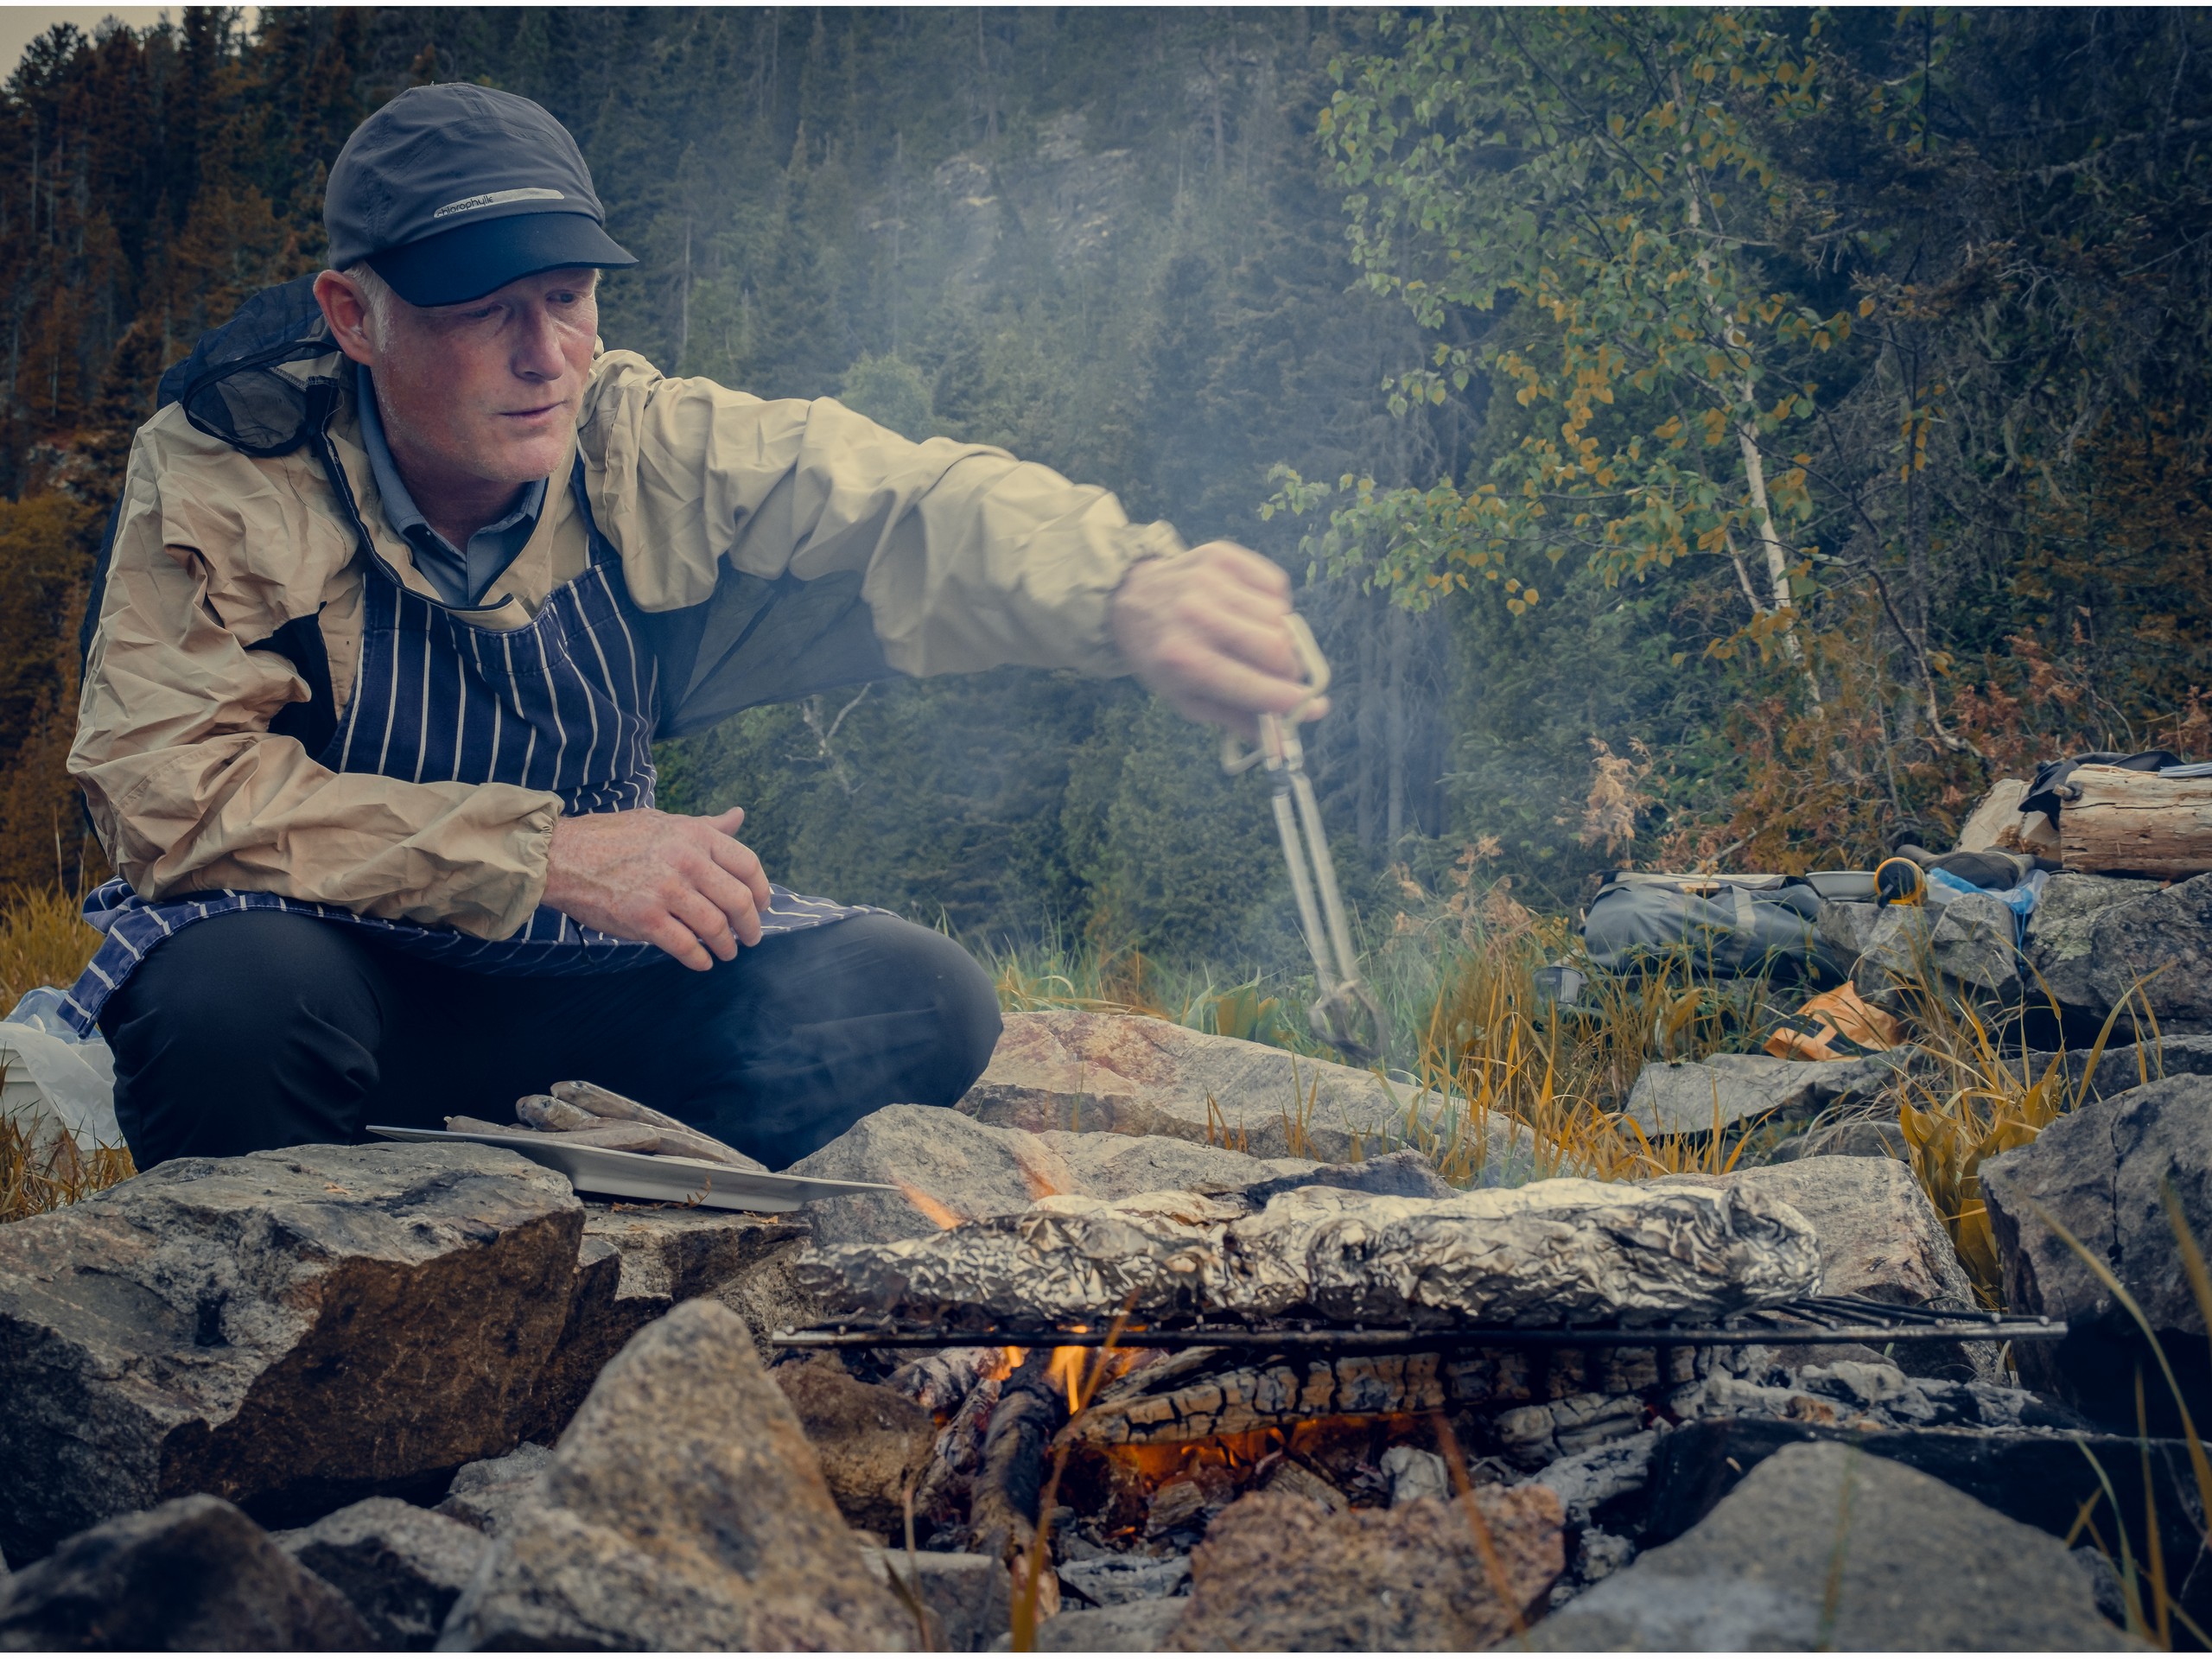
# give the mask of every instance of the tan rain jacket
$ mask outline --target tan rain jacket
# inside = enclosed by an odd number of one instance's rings
[[[257,889],[497,938],[518,930],[540,901],[558,797],[510,785],[423,782],[328,771],[270,721],[309,690],[284,654],[252,647],[295,619],[319,615],[339,711],[346,706],[359,650],[364,573],[353,529],[311,448],[259,460],[195,429],[173,404],[138,431],[130,461],[70,761],[114,868],[146,899],[226,887]],[[648,613],[723,603],[734,587],[754,595],[849,588],[865,604],[882,662],[906,675],[963,672],[1014,664],[1122,673],[1107,622],[1109,598],[1132,563],[1182,548],[1169,525],[1131,526],[1114,497],[987,446],[904,439],[830,399],[765,401],[703,379],[665,378],[634,353],[605,352],[595,361],[577,434],[593,518],[620,554],[631,596]],[[530,542],[468,621],[499,630],[524,626],[555,587],[588,567],[588,541],[564,468]],[[384,563],[416,592],[436,598],[381,510],[348,391],[331,420],[330,437]],[[691,724],[746,702],[733,691]],[[339,366],[325,359],[296,371],[329,376]]]

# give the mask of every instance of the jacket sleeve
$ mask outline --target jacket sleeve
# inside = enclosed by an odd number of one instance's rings
[[[857,573],[887,661],[908,675],[965,672],[1006,665],[1069,668],[1103,677],[1126,671],[1107,625],[1109,600],[1129,567],[1141,558],[1180,552],[1183,543],[1166,523],[1132,526],[1114,496],[988,446],[906,439],[830,399],[764,401],[704,379],[664,378],[632,353],[602,357],[580,436],[601,526],[622,554],[632,594],[648,611],[698,604],[712,593],[721,564],[766,579]]]
[[[296,506],[264,475],[241,474],[217,490],[156,462],[156,437],[142,432],[127,478],[102,612],[88,662],[69,770],[81,785],[114,868],[148,899],[226,887],[258,889],[395,919],[448,924],[482,938],[503,938],[524,924],[538,902],[558,797],[508,785],[410,782],[365,773],[336,773],[317,764],[295,740],[268,732],[270,718],[308,690],[281,654],[249,649],[211,594],[211,563],[200,543],[236,537],[276,546],[299,532]]]

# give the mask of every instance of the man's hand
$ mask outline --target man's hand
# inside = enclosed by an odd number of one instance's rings
[[[1252,735],[1257,714],[1287,713],[1306,695],[1300,664],[1283,620],[1291,610],[1289,580],[1274,563],[1234,543],[1217,540],[1172,557],[1143,560],[1130,568],[1111,600],[1110,621],[1116,642],[1137,678],[1188,716]],[[1305,717],[1325,713],[1325,702],[1316,702]]]
[[[771,902],[769,886],[757,855],[732,837],[746,816],[741,808],[704,819],[645,810],[561,817],[554,826],[543,903],[585,925],[624,939],[652,943],[693,969],[708,970],[715,957],[727,962],[761,938],[760,914]]]

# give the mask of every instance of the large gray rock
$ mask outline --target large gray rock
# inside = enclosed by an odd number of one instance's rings
[[[906,1497],[925,1470],[938,1431],[931,1414],[888,1388],[860,1381],[849,1374],[836,1357],[818,1351],[793,1363],[781,1364],[771,1374],[795,1412],[817,1459],[832,1497],[850,1524],[889,1538],[903,1535]]]
[[[145,1512],[118,1517],[66,1541],[51,1555],[0,1583],[0,1650],[357,1650],[375,1645],[375,1635],[343,1595],[296,1561],[238,1509],[213,1496],[194,1496],[169,1501]]]
[[[569,1301],[583,1212],[563,1177],[507,1151],[460,1146],[305,1147],[229,1160],[178,1159],[63,1211],[0,1228],[0,1548],[21,1563],[88,1524],[183,1493],[205,1491],[236,1501],[270,1521],[305,1520],[356,1497],[509,1448],[518,1437],[537,1373],[555,1354]]]
[[[983,1652],[1010,1629],[1012,1575],[1007,1565],[996,1557],[972,1553],[918,1551],[911,1555],[903,1548],[868,1548],[863,1551],[872,1571],[888,1585],[895,1573],[899,1583],[914,1591],[934,1623],[931,1645],[944,1651]]]
[[[2161,1031],[2158,1041],[2133,1042],[2134,1025],[2124,1014],[2092,1072],[2088,1046],[2069,1049],[2062,1054],[2030,1050],[2015,1069],[2037,1078],[2056,1061],[2070,1099],[2076,1092],[2090,1098],[2115,1095],[2162,1077],[2189,1075],[2212,1076],[2212,1035],[2171,1035]]]
[[[375,1497],[348,1506],[305,1529],[278,1534],[274,1541],[303,1567],[341,1592],[367,1623],[383,1647],[426,1651],[433,1645],[452,1605],[478,1567],[487,1546],[482,1533],[445,1516],[390,1497]]]
[[[1940,1218],[1906,1164],[1888,1159],[1824,1154],[1757,1167],[1725,1176],[1680,1175],[1663,1178],[1650,1185],[1739,1186],[1787,1205],[1810,1224],[1819,1241],[1821,1294],[1963,1312],[1977,1307],[1973,1288]],[[1897,1344],[1898,1363],[1915,1375],[1962,1377],[1993,1376],[1997,1351],[1986,1343],[1913,1342]]]
[[[761,1367],[741,1318],[717,1303],[694,1300],[641,1332],[606,1370],[563,1437],[543,1482],[518,1509],[448,1620],[442,1649],[885,1649],[912,1645],[918,1632],[891,1590],[873,1573],[831,1497],[793,1410]]]
[[[2212,875],[2202,875],[2170,885],[2069,873],[2052,876],[2027,925],[2024,952],[2039,981],[2029,980],[2031,1001],[2041,1001],[2044,985],[2063,1007],[2099,1020],[2120,1004],[2139,978],[2155,970],[2133,1004],[2139,1014],[2145,1000],[2163,1032],[2178,1035],[2212,1033]],[[2115,1041],[2133,1035],[2128,1014],[2122,1013],[2115,1028]]]
[[[1035,1637],[1036,1652],[1160,1652],[1166,1645],[1169,1633],[1188,1605],[1182,1598],[1142,1599],[1095,1608],[1068,1608],[1038,1626]],[[995,1650],[1010,1650],[1010,1643],[1002,1637],[995,1645]]]
[[[791,1174],[893,1184],[900,1193],[860,1192],[815,1202],[806,1208],[815,1242],[822,1246],[928,1236],[954,1222],[1019,1212],[1040,1198],[1071,1193],[1113,1198],[1161,1189],[1218,1192],[1314,1167],[1308,1160],[1265,1160],[1192,1141],[1145,1135],[1058,1131],[1041,1134],[980,1122],[958,1111],[896,1103],[870,1114],[836,1140],[791,1166]]]
[[[1810,1224],[1818,1239],[1821,1294],[1854,1296],[1905,1306],[1973,1309],[1974,1292],[1940,1217],[1906,1166],[1891,1160],[1843,1156],[1816,1156],[1715,1176],[1681,1174],[1659,1178],[1646,1185],[1740,1189],[1787,1205]]]
[[[1916,988],[1934,988],[1945,980],[2009,1006],[2019,999],[2024,981],[2017,944],[2018,926],[2010,908],[1992,894],[1971,893],[1936,905],[1895,906],[1853,901],[1823,903],[1815,930],[1822,940],[1851,970],[1856,988],[1864,997],[1888,1007],[1910,1006]]]
[[[702,1208],[608,1206],[593,1203],[588,1209],[567,1317],[551,1362],[539,1373],[523,1432],[549,1443],[557,1437],[604,1366],[639,1330],[666,1313],[676,1304],[740,1281],[780,1250],[806,1238],[806,1229],[793,1217],[767,1217]]]
[[[2059,1228],[2119,1277],[2162,1341],[2185,1385],[2202,1386],[2206,1320],[2190,1285],[2185,1260],[2161,1194],[2170,1185],[2200,1247],[2212,1238],[2212,1077],[2175,1077],[2082,1105],[2047,1127],[2034,1142],[1984,1162],[1980,1179],[2004,1271],[2007,1304],[2013,1311],[2066,1319],[2074,1329],[2065,1343],[2021,1344],[2015,1350],[2022,1376],[2031,1386],[2056,1389],[2102,1421],[2133,1425],[2133,1367],[2145,1358],[2133,1322]],[[2153,1418],[2171,1414],[2158,1365],[2145,1363]]]
[[[1875,1097],[1897,1077],[1897,1064],[1882,1056],[1827,1061],[1791,1060],[1764,1054],[1717,1054],[1701,1061],[1651,1061],[1643,1068],[1631,1089],[1625,1114],[1651,1137],[1701,1135],[1778,1112],[1788,1117],[1808,1117],[1833,1104]]]
[[[1503,1488],[1481,1488],[1477,1497],[1484,1524],[1482,1543],[1459,1503],[1427,1497],[1390,1509],[1329,1512],[1303,1499],[1264,1491],[1247,1496],[1224,1510],[1193,1554],[1192,1594],[1164,1645],[1180,1651],[1475,1650],[1495,1646],[1535,1614],[1564,1567],[1563,1516],[1556,1495],[1541,1487]]]
[[[1787,1446],[1758,1465],[1700,1524],[1598,1584],[1529,1633],[1529,1646],[1540,1650],[2114,1650],[2132,1645],[2097,1613],[2089,1581],[2056,1537],[2017,1522],[1916,1470],[1842,1444]]]
[[[550,1446],[526,1441],[513,1452],[499,1458],[472,1461],[456,1472],[445,1497],[435,1506],[437,1513],[481,1533],[496,1534],[503,1529],[519,1504],[550,1465],[553,1456]]]
[[[1231,1148],[1263,1158],[1300,1157],[1335,1162],[1386,1149],[1405,1137],[1408,1116],[1419,1119],[1434,1140],[1483,1148],[1478,1185],[1511,1184],[1529,1177],[1532,1142],[1527,1134],[1493,1115],[1484,1125],[1467,1121],[1465,1103],[1366,1071],[1141,1016],[1071,1012],[1010,1014],[990,1065],[956,1109],[986,1123],[1039,1133],[1057,1129],[1163,1136]]]

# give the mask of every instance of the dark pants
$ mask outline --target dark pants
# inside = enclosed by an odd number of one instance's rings
[[[1001,1028],[990,979],[956,943],[902,919],[872,914],[774,937],[702,974],[671,961],[626,972],[554,977],[498,977],[423,963],[346,927],[276,911],[228,912],[192,925],[160,945],[103,1009],[100,1024],[116,1055],[118,1118],[141,1169],[181,1155],[229,1155],[302,1143],[363,1141],[367,1124],[440,1128],[447,1114],[512,1122],[514,1100],[565,1079],[588,1079],[677,1116],[777,1168],[808,1154],[887,1103],[952,1105],[986,1066]]]

